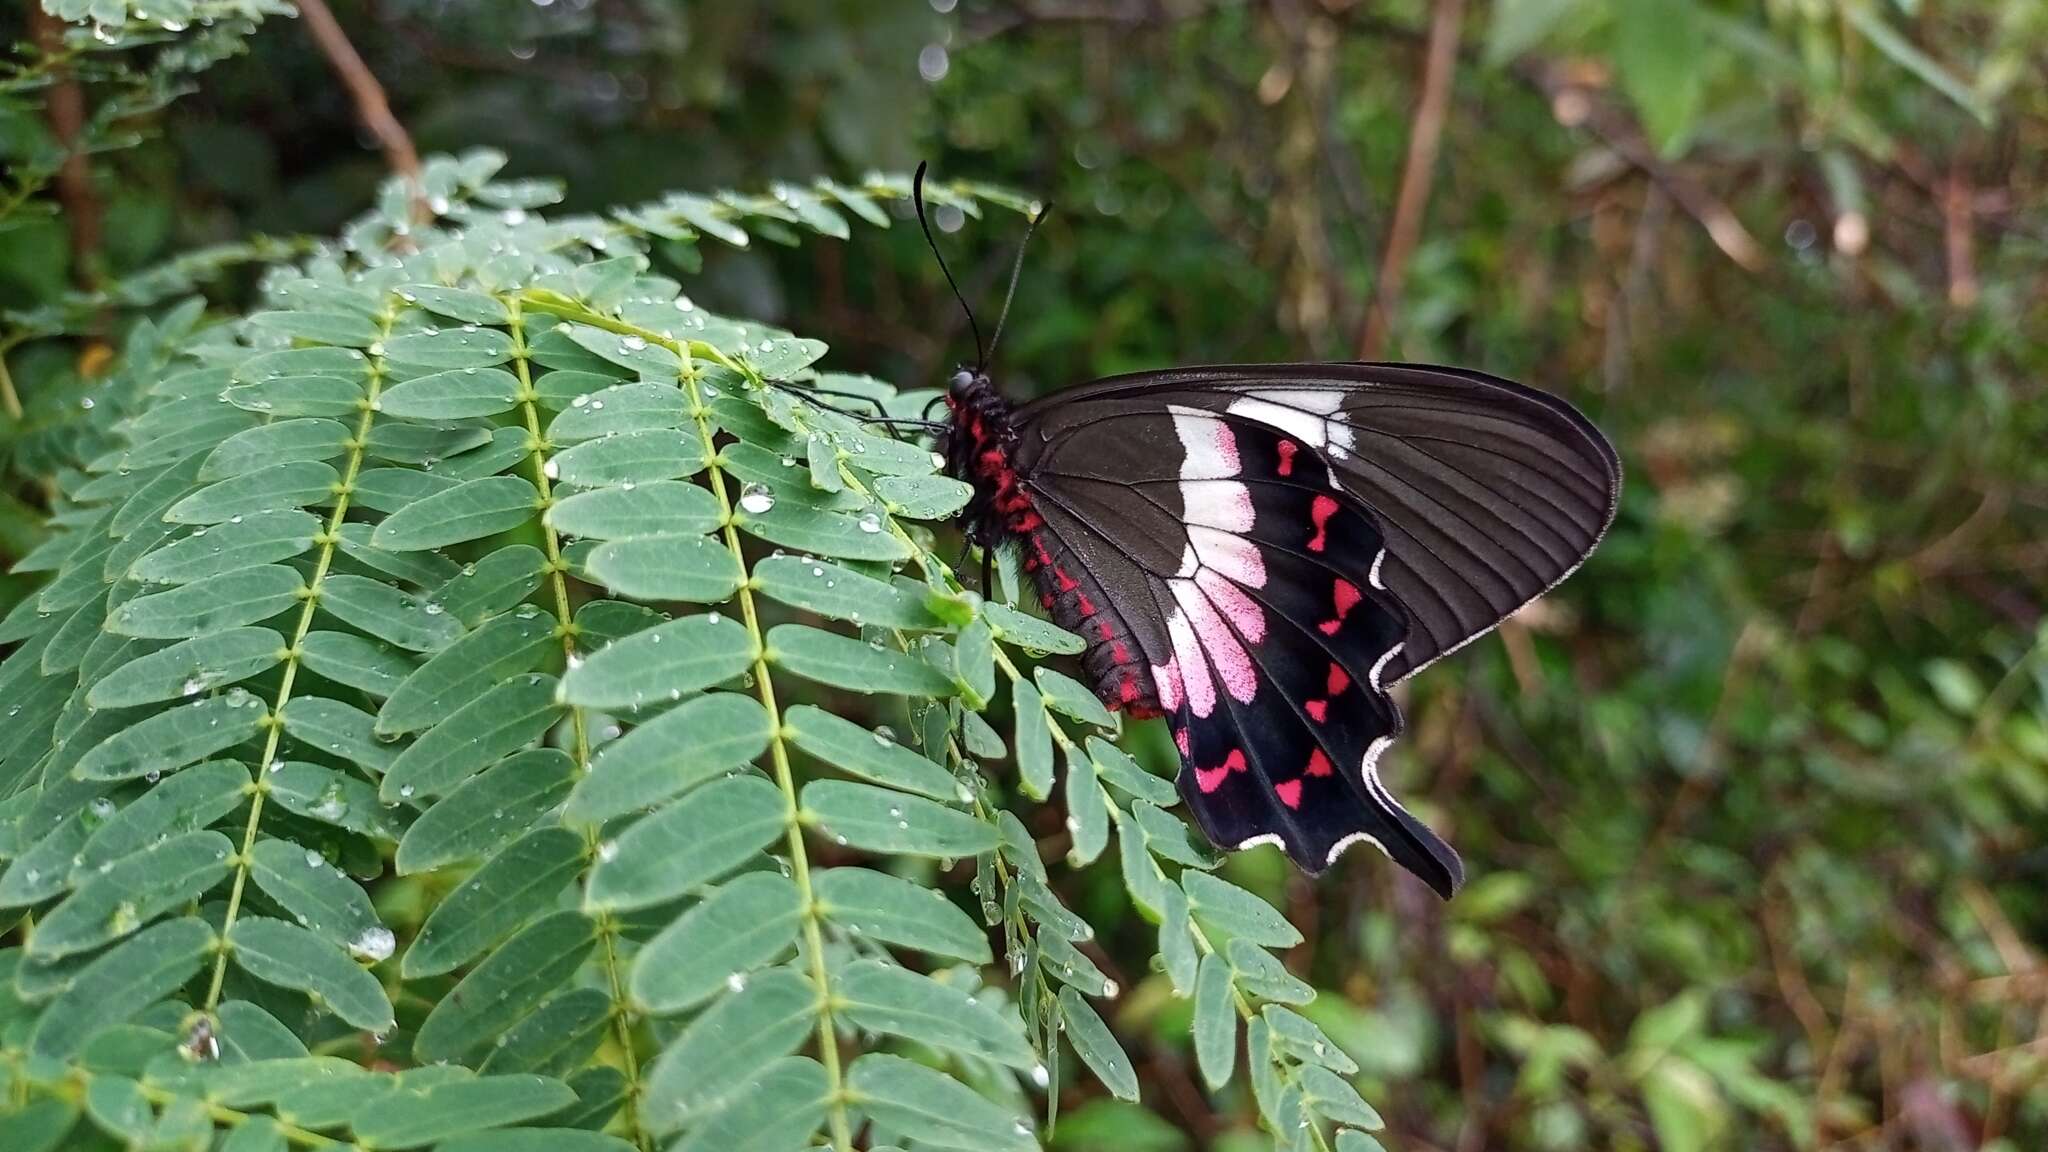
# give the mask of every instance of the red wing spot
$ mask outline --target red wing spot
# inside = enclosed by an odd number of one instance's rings
[[[1334,697],[1345,691],[1350,682],[1348,675],[1342,667],[1333,663],[1330,667],[1326,687],[1327,695]]]
[[[1362,595],[1356,586],[1347,581],[1340,579],[1335,582],[1334,591],[1335,619],[1323,621],[1319,625],[1319,629],[1326,635],[1335,636],[1341,628],[1345,617],[1362,599]]]
[[[1085,617],[1094,615],[1097,610],[1095,603],[1083,592],[1078,598],[1078,609],[1081,615]]]
[[[1312,777],[1326,777],[1333,774],[1333,766],[1321,749],[1316,749],[1311,752],[1305,774]]]
[[[1133,678],[1126,677],[1118,684],[1118,695],[1121,703],[1128,705],[1137,701],[1140,695],[1138,686]]]
[[[1293,468],[1295,455],[1298,447],[1292,440],[1283,439],[1278,442],[1279,461],[1277,471],[1279,476],[1286,477],[1291,475]]]
[[[1327,720],[1328,706],[1328,701],[1319,699],[1308,701],[1304,706],[1306,711],[1315,722],[1322,723]]]
[[[1106,621],[1098,619],[1096,622],[1098,635],[1103,642],[1113,642],[1113,632],[1110,626]]]
[[[1054,573],[1061,592],[1073,591],[1079,587],[1078,582],[1061,567],[1054,567]]]
[[[1220,766],[1210,769],[1196,768],[1196,776],[1199,789],[1204,793],[1211,793],[1219,789],[1230,772],[1243,772],[1247,770],[1246,761],[1242,750],[1233,749]]]
[[[1323,552],[1327,545],[1327,530],[1328,522],[1338,510],[1339,505],[1332,497],[1318,494],[1312,501],[1311,512],[1315,533],[1307,545],[1309,550],[1315,552]]]
[[[1129,650],[1121,640],[1105,637],[1110,639],[1113,661],[1120,664],[1129,662]]]
[[[1048,610],[1053,607],[1054,601],[1054,597],[1049,593],[1041,593],[1040,598],[1041,606]],[[1329,630],[1334,632],[1334,629]]]
[[[1299,809],[1303,784],[1299,778],[1275,784],[1275,792],[1283,803],[1290,809]]]
[[[1344,616],[1362,600],[1362,595],[1358,588],[1349,582],[1340,579],[1336,582],[1334,590],[1334,601],[1337,613],[1340,619]]]

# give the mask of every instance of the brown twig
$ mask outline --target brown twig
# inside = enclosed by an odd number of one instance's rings
[[[1356,352],[1360,360],[1378,360],[1386,344],[1389,329],[1398,311],[1407,265],[1419,240],[1432,186],[1458,55],[1463,0],[1437,0],[1428,37],[1421,88],[1410,130],[1408,147],[1393,214],[1390,220],[1377,282],[1360,327]]]
[[[1702,226],[1714,244],[1734,262],[1748,271],[1760,271],[1765,265],[1764,250],[1727,205],[1681,169],[1662,160],[1628,115],[1603,101],[1572,79],[1561,67],[1532,58],[1516,66],[1513,73],[1549,98],[1561,123],[1587,128],[1626,162],[1646,174],[1686,213]]]
[[[323,0],[297,0],[297,7],[310,34],[349,93],[362,122],[378,142],[391,169],[407,181],[411,191],[416,217],[431,219],[420,180],[420,158],[409,134],[391,111],[385,92]]]
[[[1947,295],[1950,305],[1961,310],[1975,304],[1979,290],[1975,267],[1972,217],[1974,193],[1970,187],[1961,161],[1957,160],[1952,166],[1940,198],[1944,219],[1944,234],[1948,281]]]
[[[45,104],[52,133],[67,154],[55,177],[55,193],[70,236],[73,282],[83,290],[95,288],[102,215],[93,187],[87,154],[78,146],[86,127],[87,113],[83,90],[70,68],[59,65]],[[29,5],[30,22],[40,51],[52,59],[63,56],[65,23],[44,11],[40,4]]]

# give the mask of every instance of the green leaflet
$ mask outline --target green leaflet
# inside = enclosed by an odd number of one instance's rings
[[[731,983],[744,981],[748,973],[779,958],[796,944],[802,909],[795,883],[775,872],[754,872],[735,877],[668,926],[637,954],[632,972],[631,989],[635,1003],[650,1013],[677,1012],[692,1008]]]
[[[470,961],[555,904],[563,889],[575,879],[587,855],[582,838],[562,827],[542,827],[531,832],[498,852],[435,908],[404,955],[400,971],[408,978],[440,974]]]
[[[199,896],[229,874],[233,845],[216,831],[195,831],[170,838],[120,860],[104,871],[97,871],[74,892],[43,917],[30,941],[29,954],[44,960],[54,960],[95,948],[136,931],[158,916]]]
[[[363,888],[318,852],[285,839],[268,838],[257,841],[248,857],[250,879],[293,918],[298,925],[356,954],[390,953],[390,933],[382,925]]]
[[[238,965],[258,979],[304,992],[351,1026],[379,1033],[394,1025],[392,1006],[377,980],[342,952],[336,945],[305,929],[289,923],[265,917],[247,916],[237,920],[230,932],[231,954]]]
[[[949,677],[920,656],[804,625],[786,624],[771,628],[766,636],[769,660],[800,676],[849,691],[932,696],[951,695],[953,686]]]
[[[814,873],[813,888],[822,916],[867,939],[912,948],[940,957],[951,957],[980,965],[992,959],[985,931],[941,891],[869,869],[842,867]]]
[[[162,922],[143,931],[93,960],[76,974],[39,1017],[30,1039],[30,1048],[41,1057],[60,1058],[74,1054],[98,1029],[124,1020],[181,986],[198,968],[215,941],[211,928],[195,917]]]
[[[753,759],[767,748],[771,733],[767,714],[753,698],[729,692],[714,692],[686,701],[602,747],[592,760],[589,773],[577,782],[562,815],[566,822],[597,825],[611,818],[654,806]]]
[[[518,476],[485,476],[430,495],[390,515],[371,533],[372,545],[390,551],[412,551],[443,547],[505,531],[530,521],[540,509],[539,494],[530,482]]]
[[[568,981],[596,945],[596,924],[578,911],[561,911],[536,920],[491,953],[438,1002],[420,1026],[414,1042],[413,1055],[420,1061],[455,1059],[504,1032]]]
[[[617,839],[602,845],[588,883],[584,904],[591,909],[623,910],[647,906],[678,896],[737,869],[784,832],[789,814],[778,788],[757,776],[741,775],[702,786],[626,830]]]
[[[814,1031],[820,993],[802,976],[787,968],[774,968],[746,978],[692,1021],[664,1052],[648,1072],[647,1091],[650,1110],[666,1125],[706,1115],[746,1084],[759,1068],[795,1050]]]
[[[627,481],[612,487],[599,488],[564,498],[548,510],[547,523],[561,533],[602,540],[665,536],[692,536],[713,530],[723,521],[719,503],[709,490],[690,482],[668,480],[640,482]]]
[[[874,782],[947,802],[964,802],[963,785],[946,769],[879,732],[872,731],[811,705],[798,705],[784,713],[784,733],[796,747],[847,772]]]
[[[412,823],[399,844],[396,861],[400,874],[422,873],[457,861],[486,858],[518,837],[568,796],[578,774],[573,759],[556,749],[536,749],[514,755],[461,784]]]
[[[820,779],[807,785],[802,792],[803,817],[838,842],[872,852],[910,854],[946,858],[969,856],[994,849],[997,842],[996,828],[972,816],[922,797],[859,783]]]
[[[923,1044],[1024,1069],[1032,1068],[1038,1060],[1013,1012],[1005,1015],[987,1006],[966,990],[892,964],[862,959],[841,969],[833,986],[839,1014],[850,1023],[868,1031],[898,1036]]]
[[[562,697],[567,703],[581,707],[626,709],[667,700],[673,701],[743,673],[753,665],[755,654],[748,632],[739,622],[713,612],[671,621],[628,636],[595,651],[562,677]]]
[[[249,677],[275,665],[285,658],[286,640],[269,628],[240,627],[193,637],[124,664],[93,685],[86,700],[94,708],[128,707],[193,696]]]
[[[902,1134],[944,1147],[970,1147],[995,1152],[1035,1152],[1038,1146],[1028,1126],[1012,1113],[947,1075],[900,1057],[871,1052],[855,1061],[848,1074],[848,1086],[869,1114]]]
[[[376,715],[376,731],[389,735],[415,731],[436,724],[482,695],[501,679],[534,669],[559,650],[555,618],[528,604],[489,621],[427,660],[392,693]]]
[[[705,459],[701,439],[694,430],[660,428],[622,433],[580,443],[561,452],[549,460],[550,475],[565,484],[588,488],[685,478],[704,468]],[[545,379],[566,374],[556,373]]]
[[[465,779],[540,738],[560,716],[555,678],[532,672],[501,682],[420,736],[391,762],[378,789],[385,803],[394,803],[416,795],[437,795],[450,790]]]

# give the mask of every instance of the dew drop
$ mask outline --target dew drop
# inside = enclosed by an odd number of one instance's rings
[[[775,498],[771,489],[764,485],[756,483],[744,486],[739,502],[740,509],[750,514],[763,514],[772,509],[775,503]]]
[[[385,960],[392,955],[395,948],[395,936],[390,930],[380,926],[373,926],[365,929],[350,941],[348,947],[351,954],[357,958],[374,962]]]
[[[882,526],[880,516],[873,511],[862,514],[857,523],[862,532],[872,534],[880,532]]]

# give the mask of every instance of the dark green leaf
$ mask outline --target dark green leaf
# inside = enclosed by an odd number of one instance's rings
[[[1075,1052],[1110,1092],[1119,1099],[1135,1101],[1139,1098],[1139,1083],[1133,1066],[1113,1034],[1093,1008],[1073,988],[1061,988],[1058,997],[1067,1037]]]
[[[912,948],[938,956],[955,958],[982,965],[992,959],[985,932],[941,890],[868,869],[841,867],[814,875],[814,891],[822,916],[861,938]]]
[[[390,551],[411,551],[442,547],[505,531],[533,520],[540,510],[539,494],[530,482],[517,476],[486,476],[429,496],[391,515],[374,529],[371,539],[372,545]]]
[[[244,627],[219,631],[185,640],[134,660],[112,671],[90,689],[86,701],[94,708],[128,707],[193,696],[249,677],[279,663],[285,656],[286,640],[269,628]]]
[[[437,1003],[420,1027],[412,1048],[417,1061],[456,1060],[514,1025],[571,978],[597,943],[597,926],[579,912],[563,910],[534,922],[490,954]]]
[[[557,904],[561,893],[577,877],[587,856],[582,837],[560,827],[536,828],[495,855],[452,892],[431,913],[402,958],[401,973],[409,979],[441,974],[472,960]]]
[[[836,1009],[848,1022],[867,1031],[898,1036],[924,1044],[1029,1070],[1038,1060],[1014,1014],[998,1013],[966,990],[882,961],[860,960],[841,969],[834,987]]]
[[[245,916],[236,922],[229,935],[233,958],[240,967],[261,980],[307,993],[317,1003],[352,1026],[374,1032],[387,1031],[394,1023],[392,1006],[377,980],[330,942],[296,925],[270,918]]]
[[[575,762],[558,749],[536,749],[515,755],[465,782],[415,820],[399,843],[395,864],[402,875],[430,871],[458,861],[487,858],[518,837],[567,797],[578,776]]]
[[[180,500],[166,511],[162,519],[173,523],[208,525],[229,522],[252,513],[319,505],[332,501],[340,481],[339,473],[330,465],[315,459],[261,467],[212,484]]]
[[[566,822],[596,825],[617,816],[652,807],[754,759],[767,748],[772,729],[767,714],[753,698],[727,692],[714,692],[685,702],[602,747],[592,761],[589,773],[579,780],[562,814]]]
[[[756,776],[743,775],[706,784],[626,830],[618,839],[602,846],[590,877],[585,902],[587,908],[621,910],[660,903],[712,881],[741,866],[783,833],[790,815],[777,787]]]
[[[209,453],[198,472],[199,481],[214,481],[240,476],[283,463],[332,460],[347,453],[352,434],[350,427],[338,421],[320,418],[294,418],[263,425],[240,432],[223,441]]]
[[[584,566],[589,578],[616,593],[647,600],[716,603],[729,598],[746,579],[738,561],[721,541],[698,535],[661,535],[605,542],[590,552]]]
[[[526,1074],[507,1074],[444,1081],[416,1090],[401,1089],[374,1097],[352,1115],[349,1121],[359,1142],[380,1148],[399,1149],[420,1147],[447,1138],[536,1118],[575,1103],[577,1095],[560,1081]]]
[[[29,1045],[40,1057],[61,1058],[73,1054],[99,1029],[124,1021],[181,986],[197,969],[214,944],[213,930],[197,918],[184,918],[154,925],[103,954],[79,971],[37,1020]]]
[[[299,555],[311,547],[315,535],[321,531],[320,521],[310,514],[296,509],[255,513],[244,516],[240,522],[211,526],[203,536],[196,533],[163,546],[134,562],[129,575],[143,583],[184,584],[207,580],[254,566],[270,564]]]
[[[649,1071],[646,1091],[649,1111],[663,1127],[706,1114],[745,1084],[766,1064],[795,1050],[814,1030],[821,995],[804,977],[784,967],[755,973],[704,1011],[667,1048]]]
[[[922,592],[871,577],[831,562],[792,556],[770,556],[754,564],[753,585],[759,592],[786,604],[831,618],[880,627],[923,630],[940,628],[940,621],[925,607]]]
[[[804,625],[786,624],[774,627],[767,635],[768,659],[802,677],[855,692],[870,693],[881,692],[925,696],[950,696],[953,686],[947,675],[917,655]]]
[[[378,405],[381,411],[392,416],[430,420],[444,420],[495,415],[515,408],[521,387],[515,375],[500,368],[458,368],[409,379],[387,388],[380,395]]]
[[[644,482],[627,481],[615,486],[595,489],[562,499],[547,512],[547,523],[557,531],[570,535],[606,540],[640,537],[691,536],[708,532],[719,526],[723,518],[716,498],[702,486],[684,481],[663,480]]]
[[[491,620],[429,659],[390,695],[376,716],[376,731],[386,735],[417,731],[447,718],[504,679],[540,667],[548,656],[560,650],[556,618],[528,604]]]
[[[795,945],[803,907],[795,883],[775,872],[755,872],[735,877],[671,924],[644,947],[635,958],[631,981],[632,996],[643,1011],[657,1014],[679,1012],[696,1006],[733,982],[743,982],[748,973],[779,958]]]
[[[501,682],[420,736],[390,763],[378,792],[387,804],[418,795],[439,795],[544,735],[561,713],[556,701],[557,681],[549,675],[530,673]]]
[[[79,760],[73,770],[80,777],[93,780],[119,780],[169,772],[229,748],[259,734],[266,711],[260,699],[236,687],[222,696],[204,699],[156,713],[92,747]]]
[[[880,784],[949,802],[965,802],[961,783],[945,768],[895,742],[892,738],[842,719],[813,705],[798,705],[784,713],[784,734],[796,747],[847,772]]]
[[[803,816],[840,843],[879,853],[898,853],[946,858],[969,856],[992,850],[998,841],[995,828],[977,818],[923,798],[865,784],[822,779],[805,786],[802,798]]]
[[[943,1147],[973,1148],[987,1152],[1036,1152],[1037,1144],[1028,1125],[1012,1113],[947,1075],[897,1056],[871,1052],[855,1061],[848,1076],[848,1088],[872,1118],[907,1136]]]
[[[752,641],[743,624],[714,612],[675,620],[643,631],[597,650],[565,674],[562,683],[562,697],[572,705],[596,708],[630,708],[666,700],[675,700],[741,674],[751,667],[755,658]]]
[[[258,841],[250,852],[248,862],[250,879],[301,926],[357,955],[389,955],[391,934],[381,923],[364,890],[318,852],[288,840],[267,837]]]
[[[95,874],[41,919],[29,941],[29,954],[50,961],[94,949],[137,930],[157,917],[192,900],[229,874],[233,845],[216,831],[194,831],[175,836],[128,856]]]

